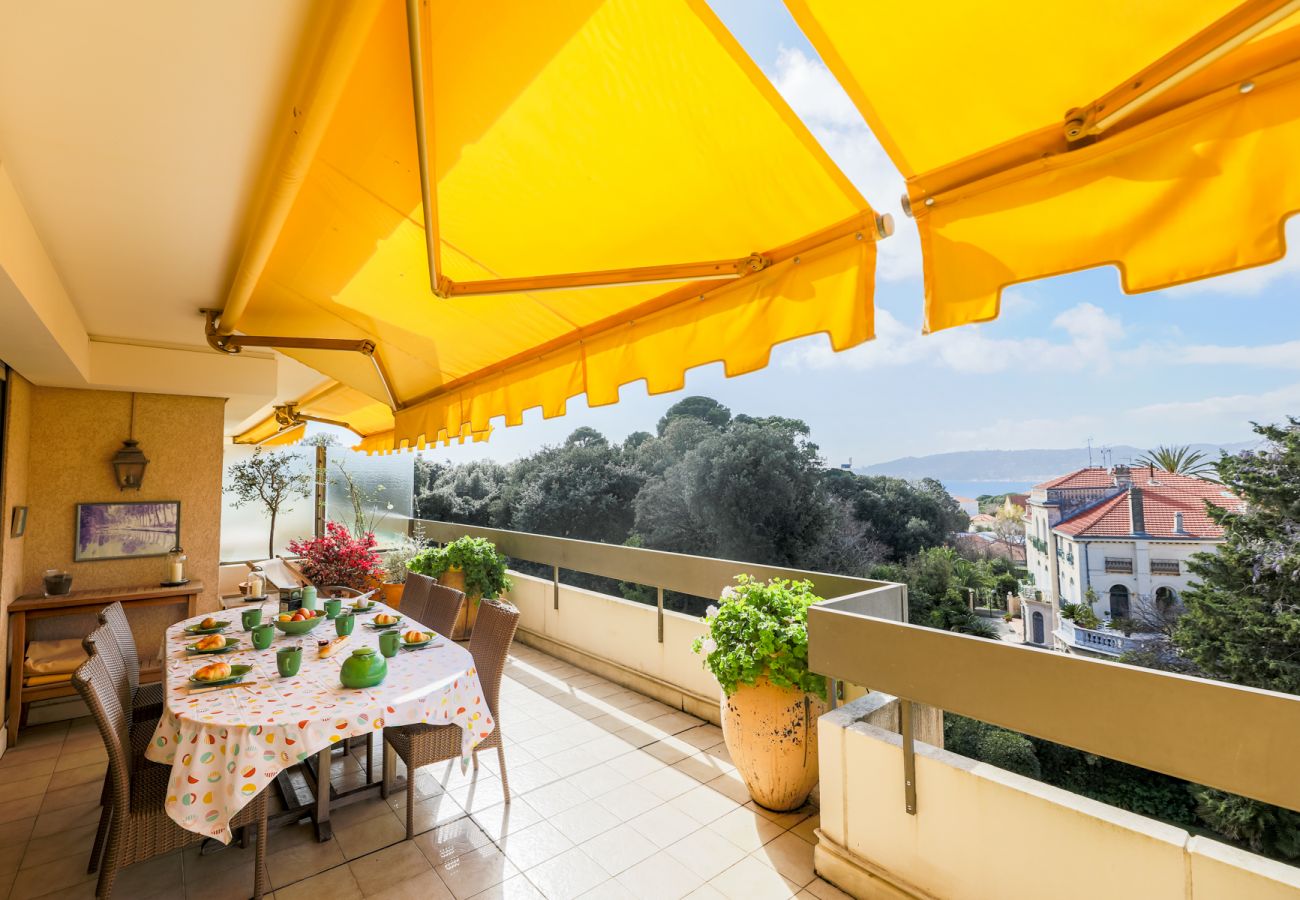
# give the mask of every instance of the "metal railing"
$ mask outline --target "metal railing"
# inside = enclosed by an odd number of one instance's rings
[[[829,604],[809,610],[809,664],[815,671],[912,701],[921,703],[1190,781],[1300,811],[1300,780],[1294,776],[1295,747],[1300,746],[1300,697],[1066,654],[1045,653],[1037,649],[888,621]]]
[[[1126,635],[1113,629],[1089,629],[1081,626],[1069,619],[1062,618],[1058,632],[1063,640],[1075,647],[1095,652],[1116,656],[1120,656],[1126,652],[1142,649],[1156,637],[1152,635]]]
[[[554,608],[559,610],[561,569],[589,574],[656,588],[658,640],[663,643],[664,591],[671,591],[701,597],[716,597],[741,573],[760,579],[780,578],[812,581],[814,591],[835,608],[905,622],[908,613],[905,585],[848,576],[691,555],[430,520],[412,520],[422,525],[426,539],[446,543],[466,535],[489,539],[508,557],[551,566]]]

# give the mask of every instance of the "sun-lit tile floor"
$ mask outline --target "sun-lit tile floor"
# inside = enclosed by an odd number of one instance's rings
[[[502,690],[502,718],[512,802],[504,805],[495,750],[481,754],[481,769],[462,774],[457,762],[429,767],[415,773],[417,838],[405,842],[405,793],[344,806],[333,813],[334,840],[317,844],[310,823],[271,829],[267,867],[277,900],[344,900],[348,898],[512,898],[639,897],[826,898],[846,896],[813,874],[815,807],[780,815],[755,807],[731,764],[718,728],[516,642]],[[0,897],[92,898],[95,882],[84,870],[97,821],[106,755],[90,719],[24,729],[21,743],[0,759]],[[204,856],[195,847],[122,870],[113,895],[131,900],[246,897],[251,893],[253,851],[232,846]],[[339,755],[333,766],[336,786],[352,786],[364,780],[361,746],[351,756]]]

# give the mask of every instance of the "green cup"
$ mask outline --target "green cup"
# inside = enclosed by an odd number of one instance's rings
[[[275,629],[273,625],[269,623],[263,623],[255,626],[252,630],[251,641],[254,648],[258,650],[264,650],[270,648],[275,636]]]
[[[251,631],[261,624],[262,612],[260,606],[243,610],[241,615],[243,627],[246,632]]]
[[[277,666],[279,673],[282,677],[291,677],[299,673],[302,660],[302,650],[300,646],[281,647],[277,652]]]
[[[332,619],[336,619],[339,615],[341,610],[342,602],[342,598],[333,598],[325,601],[324,606],[327,618]]]
[[[397,654],[400,646],[401,634],[396,630],[391,630],[380,633],[379,637],[379,646],[381,654],[387,658],[392,658]]]
[[[337,633],[340,637],[352,634],[355,623],[355,614],[349,613],[338,615],[334,620]]]

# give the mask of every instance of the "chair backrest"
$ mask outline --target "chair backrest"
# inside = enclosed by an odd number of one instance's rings
[[[130,680],[129,672],[130,666],[121,649],[121,645],[111,624],[103,621],[105,613],[100,613],[101,624],[82,639],[82,644],[87,656],[100,656],[109,672],[112,686],[130,722],[132,712],[135,692]]]
[[[140,680],[140,671],[139,658],[136,645],[125,610],[120,602],[114,602],[99,613],[98,620],[102,625],[107,626],[116,642],[124,664],[129,687],[128,711],[134,703],[134,699],[138,691]]]
[[[410,573],[403,594],[402,611],[413,619],[444,636],[450,636],[466,599],[463,592],[437,583],[433,578],[416,573]],[[414,598],[408,608],[408,598],[412,595],[414,589]]]
[[[499,721],[498,698],[506,660],[520,617],[518,609],[509,603],[499,600],[482,599],[480,603],[477,619],[469,644],[469,650],[474,659],[479,679],[491,712]]]
[[[90,710],[98,728],[107,752],[116,815],[129,811],[130,789],[130,715],[121,702],[121,688],[122,674],[114,672],[110,660],[117,654],[115,641],[106,626],[100,626],[82,641],[89,658],[73,673],[72,682],[74,688]]]

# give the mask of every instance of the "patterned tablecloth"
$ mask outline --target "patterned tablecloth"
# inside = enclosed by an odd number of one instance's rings
[[[469,652],[441,635],[426,650],[400,651],[388,664],[388,674],[382,685],[361,691],[341,687],[339,668],[353,649],[369,645],[378,648],[378,633],[364,626],[375,613],[392,610],[380,603],[372,613],[359,616],[351,640],[331,657],[319,658],[316,640],[336,637],[334,624],[327,620],[306,636],[293,637],[278,633],[270,649],[253,651],[249,635],[242,631],[239,608],[210,615],[232,624],[223,634],[241,639],[241,649],[225,654],[188,656],[183,649],[198,640],[182,630],[209,615],[198,616],[170,627],[164,639],[165,709],[146,753],[147,758],[173,767],[165,809],[184,828],[228,843],[231,837],[230,822],[237,812],[275,779],[279,772],[348,737],[379,732],[386,726],[420,723],[459,725],[463,729],[462,766],[468,762],[472,750],[495,728]],[[187,678],[202,665],[218,660],[254,665],[241,686],[190,694]],[[276,668],[276,648],[302,643],[303,663],[298,676],[281,679]],[[274,610],[273,603],[264,610],[264,622]],[[416,626],[407,619],[400,627],[405,630]]]

